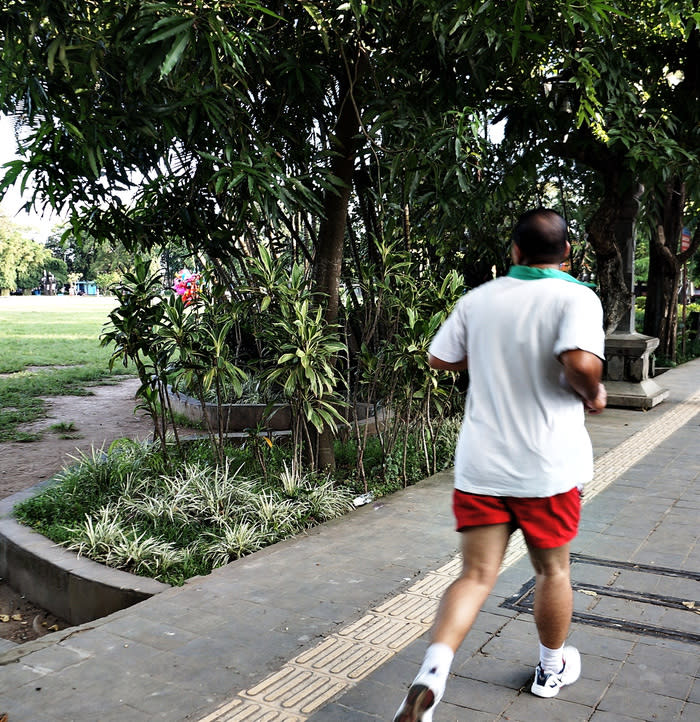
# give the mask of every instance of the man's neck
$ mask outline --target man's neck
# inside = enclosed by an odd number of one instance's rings
[[[544,269],[549,268],[559,270],[561,265],[559,262],[546,264],[547,263],[530,263],[524,262],[518,265],[523,265],[528,267],[537,268],[542,268]]]

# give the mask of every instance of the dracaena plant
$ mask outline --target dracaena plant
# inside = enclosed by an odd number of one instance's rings
[[[169,420],[163,410],[168,408],[167,381],[167,372],[172,351],[161,331],[164,324],[163,286],[161,272],[152,270],[152,259],[146,256],[135,256],[133,270],[124,273],[121,282],[115,287],[114,292],[120,305],[111,312],[101,338],[102,345],[114,345],[110,361],[110,368],[120,361],[126,366],[131,361],[135,365],[141,384],[136,394],[140,401],[139,407],[146,410],[154,424],[154,440],[159,441],[165,458],[167,458],[166,434]]]

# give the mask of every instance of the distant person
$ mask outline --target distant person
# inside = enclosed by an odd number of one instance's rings
[[[483,284],[462,297],[433,340],[429,350],[430,367],[454,371],[469,369],[470,383],[455,458],[453,507],[461,540],[463,568],[460,576],[446,591],[440,603],[423,663],[396,715],[393,722],[432,722],[434,708],[443,695],[453,658],[495,584],[510,535],[517,527],[522,530],[536,575],[534,615],[539,638],[539,659],[530,690],[538,697],[552,697],[578,679],[582,666],[577,648],[564,646],[571,622],[573,603],[569,566],[569,543],[576,536],[580,514],[580,488],[593,477],[593,453],[585,422],[585,410],[598,414],[605,407],[607,398],[601,380],[604,352],[603,312],[596,293],[558,268],[570,251],[565,220],[553,210],[538,208],[522,215],[513,231],[512,267],[508,275]]]

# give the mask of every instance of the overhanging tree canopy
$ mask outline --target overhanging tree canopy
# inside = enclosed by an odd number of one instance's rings
[[[5,185],[31,175],[38,195],[57,208],[68,204],[96,236],[118,235],[125,243],[154,245],[177,236],[221,259],[241,251],[240,240],[249,228],[258,233],[282,226],[314,263],[319,290],[328,294],[333,317],[347,206],[354,181],[369,189],[378,208],[401,209],[420,192],[425,207],[431,203],[439,222],[461,205],[457,200],[481,173],[478,113],[519,89],[499,86],[497,78],[522,64],[526,46],[539,53],[552,46],[567,48],[581,23],[605,31],[607,3],[540,2],[546,27],[536,29],[529,1],[512,2],[513,16],[506,19],[496,2],[270,2],[265,5],[255,2],[61,2],[9,0],[0,16],[3,47],[0,69],[0,108],[16,114],[31,130],[19,143],[26,155],[8,170]],[[137,207],[126,210],[118,193],[120,188],[137,189]]]

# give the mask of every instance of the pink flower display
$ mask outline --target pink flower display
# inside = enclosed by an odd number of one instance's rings
[[[173,285],[173,290],[182,297],[183,302],[185,306],[190,305],[197,298],[201,277],[201,273],[192,273],[187,269],[183,269],[175,274],[175,281]]]

